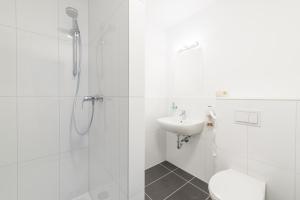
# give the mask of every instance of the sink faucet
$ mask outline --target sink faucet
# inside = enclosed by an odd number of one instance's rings
[[[185,120],[186,118],[186,111],[184,110],[180,110],[179,115],[179,117],[182,119],[180,120]]]

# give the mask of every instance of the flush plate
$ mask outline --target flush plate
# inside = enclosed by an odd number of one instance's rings
[[[235,123],[243,125],[252,126],[260,126],[260,121],[261,115],[259,111],[253,111],[241,110],[237,110],[236,112],[235,110],[235,115],[234,119]]]

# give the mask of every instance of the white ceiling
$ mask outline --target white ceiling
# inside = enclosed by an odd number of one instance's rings
[[[147,0],[146,3],[147,8],[148,22],[153,23],[156,25],[160,26],[162,28],[168,28],[191,16],[197,12],[198,12],[206,8],[213,0]]]

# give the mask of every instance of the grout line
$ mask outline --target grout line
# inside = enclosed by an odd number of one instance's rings
[[[151,200],[153,199],[145,192],[145,195]]]
[[[1,96],[0,94],[0,98],[72,98],[75,96],[61,96],[57,95],[51,96],[33,96],[23,95],[7,96]],[[84,95],[80,95],[77,97],[85,97]]]
[[[169,172],[155,180],[146,185],[145,188],[154,183],[163,178],[172,173],[172,171]]]
[[[91,173],[91,157],[90,140],[90,136],[93,129],[94,125],[91,125],[91,127],[88,134],[87,139],[87,155],[88,153],[87,158],[87,191],[88,189],[87,193],[89,194],[90,197],[91,185],[90,181]],[[87,45],[88,63],[89,63],[90,58],[89,60],[90,53],[89,50],[89,26],[90,18],[89,20],[90,4],[90,0],[88,0],[87,3],[87,10],[88,8],[87,16],[88,18],[87,23],[88,27],[87,40]],[[90,69],[89,64],[87,67],[87,93],[89,96],[89,88],[90,78],[89,73]],[[94,123],[95,125],[95,120]]]
[[[203,192],[204,192],[204,193],[209,195],[205,190],[193,184],[191,181],[197,177],[193,176],[193,178],[189,180],[187,180],[181,176],[177,174],[175,173],[177,172],[173,172],[173,173],[183,180],[188,182],[192,185],[197,189]]]
[[[7,95],[1,96],[0,94],[0,98],[14,98],[18,97],[19,98],[74,98],[74,96],[67,95],[63,96],[65,95],[47,95],[49,96],[45,95],[44,96],[42,95],[21,95],[15,94],[17,95]],[[104,98],[117,99],[122,99],[124,98],[129,99],[127,98],[132,98],[132,97],[128,96],[127,97],[125,96],[104,96]],[[81,97],[85,97],[85,95],[80,94],[78,95],[79,99]],[[135,98],[134,96],[133,99],[134,98]]]
[[[185,181],[185,182],[182,186],[178,188],[169,195],[162,200],[166,200],[178,191],[185,186],[185,185],[190,184],[198,190],[202,192],[207,195],[209,196],[204,200],[209,200],[210,196],[210,194],[209,194],[201,188],[193,184],[191,181],[195,179],[197,177],[193,176],[190,180],[187,180],[181,176],[176,173],[175,171],[181,168],[176,167],[176,169],[172,170],[171,170],[160,163],[157,165],[160,165],[164,167],[165,168],[170,171],[166,174],[162,176],[154,181],[146,185],[145,188],[161,179],[172,173],[174,174],[181,179]],[[152,200],[150,196],[145,192],[145,195],[151,200]]]
[[[41,95],[18,95],[20,94],[12,95],[7,95],[1,96],[1,94],[0,93],[0,98],[17,98],[15,97],[22,98],[72,98],[75,96],[65,95],[43,95],[45,96]],[[104,96],[106,95],[102,96],[105,98],[114,99],[114,98],[116,99],[120,99],[127,98],[125,99],[131,98],[135,98],[137,97],[125,96]],[[81,94],[78,95],[79,99],[81,97],[85,97],[85,95]]]
[[[61,169],[62,158],[61,145],[62,141],[61,140],[62,135],[61,130],[61,98],[62,97],[57,97],[58,111],[58,154],[58,176],[57,187],[58,199],[60,200],[61,198],[61,178],[62,174]],[[57,30],[57,73],[57,92],[58,96],[60,96],[60,89],[61,91],[60,83],[61,85],[60,76],[60,68],[61,60],[60,55],[61,51],[60,47],[59,30]],[[59,25],[60,19],[59,21],[60,13],[60,2],[61,1],[57,0],[57,27],[59,27]]]
[[[294,179],[294,185],[296,189],[297,185],[297,177],[296,179],[297,175],[297,141],[298,137],[297,136],[298,126],[297,126],[299,118],[298,114],[299,104],[300,103],[296,102],[296,106],[295,119],[295,129],[294,131],[295,135],[294,137],[295,141],[294,139],[295,145],[294,143],[295,147],[294,145],[295,150],[294,157],[294,174],[295,172]],[[298,190],[294,189],[294,196],[297,197],[297,191]]]
[[[34,158],[26,160],[19,160],[19,163],[23,164],[21,165],[35,161],[46,159],[50,157],[59,157],[59,152],[56,153],[50,154],[44,155],[46,156],[41,156]]]
[[[249,176],[249,127],[247,124],[246,129],[246,171]],[[247,117],[250,118],[250,115]]]
[[[176,168],[173,170],[172,170],[160,163],[157,165],[160,165],[165,168],[169,170],[170,171],[174,171],[178,169],[177,165]]]
[[[171,170],[164,166],[160,163],[161,164],[157,164],[163,167],[168,170],[169,170],[169,172],[165,174],[153,181],[146,185],[145,184],[145,188],[154,183],[155,182],[156,182],[162,178],[172,173],[173,172],[178,169],[179,168],[177,168],[173,170]]]
[[[15,73],[16,81],[15,91],[16,99],[16,122],[17,140],[17,173],[17,184],[16,189],[17,195],[17,200],[21,199],[20,194],[20,153],[20,144],[19,117],[19,105],[18,107],[19,102],[18,93],[19,93],[18,88],[18,83],[19,85],[18,78],[18,70],[19,66],[18,59],[18,51],[19,53],[18,47],[19,43],[18,38],[18,32],[17,25],[18,27],[18,22],[17,17],[18,19],[17,10],[17,0],[14,0],[15,6],[15,37],[16,41],[15,46],[15,57],[16,61],[15,65],[16,69],[16,75]]]
[[[14,27],[13,25],[8,25],[8,24],[0,24],[0,28],[7,28],[7,29],[17,29],[17,26],[15,25]],[[16,21],[16,20],[15,20]],[[16,23],[16,22],[15,23]]]
[[[204,193],[209,195],[209,193],[208,193],[203,189],[197,186],[191,182],[189,183],[192,185],[197,189],[203,192],[204,192]]]
[[[188,182],[194,179],[195,177],[194,176],[189,180],[185,179],[184,177],[180,175],[175,172],[178,168],[177,169],[173,171],[173,173],[183,180],[187,181]]]
[[[49,158],[50,157],[59,157],[60,155],[61,153],[61,155],[73,152],[77,152],[81,151],[86,150],[89,148],[87,147],[81,147],[83,148],[78,148],[71,150],[71,149],[66,151],[58,152],[37,157],[31,159],[23,160],[19,160],[16,162],[9,163],[4,165],[0,165],[0,169],[3,166],[7,166],[15,164],[18,162],[22,164],[24,164],[35,161]]]
[[[197,187],[193,184],[191,182],[192,180],[196,178],[197,177],[193,177],[190,181],[185,181],[187,182],[172,193],[162,200],[166,200],[174,194],[185,186],[189,184],[190,184],[200,191],[205,193],[205,194],[209,196],[204,200],[208,200],[210,197],[210,195],[208,193]],[[175,174],[179,177],[182,178],[182,177],[177,175],[177,174],[173,172]],[[183,180],[185,180],[184,178]]]
[[[162,200],[164,200],[168,199],[170,197],[174,194],[181,189],[190,182],[187,182],[173,192],[169,195]]]

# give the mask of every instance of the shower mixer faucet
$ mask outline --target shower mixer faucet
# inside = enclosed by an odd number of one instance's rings
[[[87,102],[92,102],[93,105],[96,101],[103,102],[103,100],[104,100],[102,96],[95,95],[97,96],[85,96],[82,101],[82,106],[85,102],[89,101]]]

